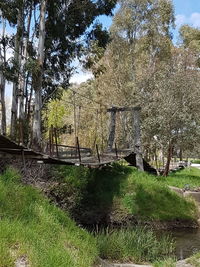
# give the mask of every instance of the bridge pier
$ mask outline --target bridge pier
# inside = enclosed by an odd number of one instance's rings
[[[116,124],[116,116],[117,112],[121,112],[128,111],[132,112],[132,116],[133,122],[132,127],[133,125],[133,134],[132,139],[133,137],[132,147],[133,151],[136,155],[136,166],[139,170],[144,171],[143,161],[141,145],[141,130],[140,119],[141,107],[112,107],[107,110],[110,114],[110,123],[109,130],[108,145],[107,149],[108,151],[112,151],[114,143],[115,138]]]

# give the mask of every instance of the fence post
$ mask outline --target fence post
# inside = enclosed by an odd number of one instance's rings
[[[96,145],[96,150],[99,163],[101,162],[99,151],[97,143]]]
[[[55,127],[54,129],[55,142],[56,148],[56,152],[57,158],[59,158],[58,145],[57,135],[57,131]]]
[[[79,139],[80,138],[76,137],[76,140],[78,152],[79,159],[79,163],[81,163],[81,156],[79,143]]]
[[[109,130],[108,145],[108,150],[111,151],[112,149],[115,137],[116,121],[116,115],[117,109],[116,107],[113,107],[107,111],[110,112],[110,123]]]
[[[133,138],[134,142],[134,151],[136,154],[136,166],[139,170],[144,171],[143,158],[142,159],[141,142],[141,134],[140,119],[141,107],[134,107],[133,110],[133,122],[134,134]]]
[[[118,160],[118,155],[117,144],[115,142],[115,149],[116,157]]]

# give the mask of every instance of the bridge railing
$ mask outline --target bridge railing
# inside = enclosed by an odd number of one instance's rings
[[[51,144],[53,145],[49,146],[48,153],[50,156],[55,157],[62,159],[78,159],[81,155],[81,158],[88,157],[92,156],[92,150],[89,148],[79,147],[75,146],[61,145]],[[80,156],[79,154],[80,152]]]

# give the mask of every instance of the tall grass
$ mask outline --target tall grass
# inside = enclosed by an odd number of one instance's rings
[[[0,176],[0,261],[0,267],[9,267],[14,266],[14,262],[20,257],[25,256],[31,267],[88,267],[92,265],[97,255],[95,239],[84,230],[76,226],[74,222],[70,219],[68,215],[49,203],[37,190],[29,186],[23,186],[20,182],[20,178],[16,172],[12,170],[7,170],[4,174]]]
[[[156,260],[164,258],[171,255],[174,250],[174,243],[172,239],[168,236],[163,236],[159,238],[156,235],[153,231],[145,228],[139,227],[129,229],[124,229],[108,231],[101,231],[96,235],[98,249],[101,257],[107,259],[118,261],[139,263],[146,262],[152,262]]]

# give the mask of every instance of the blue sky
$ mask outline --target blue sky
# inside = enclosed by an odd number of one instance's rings
[[[196,13],[200,12],[200,1],[198,0],[174,0],[174,2],[176,14],[182,14],[186,16],[186,17],[190,17],[192,13]]]
[[[174,3],[176,20],[177,27],[178,29],[181,25],[186,23],[196,27],[200,27],[200,0],[174,0],[173,3]],[[102,16],[99,18],[100,22],[105,26],[103,27],[109,28],[112,22],[112,18],[110,17]]]

